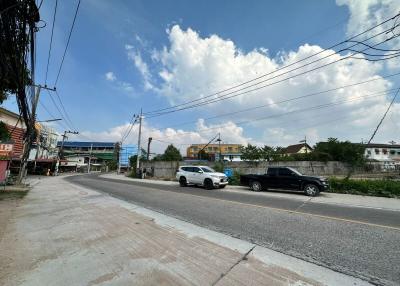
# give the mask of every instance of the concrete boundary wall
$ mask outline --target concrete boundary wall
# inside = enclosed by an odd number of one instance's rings
[[[344,163],[335,161],[324,162],[314,161],[313,162],[307,161],[285,161],[281,162],[230,162],[224,163],[224,168],[230,168],[243,174],[248,174],[252,173],[259,174],[264,174],[266,169],[270,166],[277,166],[292,167],[304,174],[309,175],[331,176],[333,175],[338,176],[342,176],[346,175],[349,169]],[[187,165],[205,165],[213,168],[216,162],[202,162],[200,163],[172,161],[155,161],[153,162],[143,162],[141,167],[146,168],[146,173],[152,174],[156,178],[163,178],[170,179],[175,177],[176,171],[180,166]]]

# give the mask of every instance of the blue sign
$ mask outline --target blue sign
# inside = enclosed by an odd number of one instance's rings
[[[225,168],[224,170],[224,174],[229,178],[233,176],[233,170],[229,168]]]

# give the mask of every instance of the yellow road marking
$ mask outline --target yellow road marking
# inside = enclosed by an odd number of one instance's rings
[[[394,230],[400,231],[400,228],[391,226],[383,225],[355,220],[341,218],[323,215],[314,214],[310,213],[291,210],[273,207],[240,202],[224,199],[197,195],[185,193],[180,193],[178,194],[182,194],[188,196],[196,197],[204,199],[207,198],[211,198],[215,200],[233,203],[235,204],[254,207],[274,210],[284,212],[295,214],[299,214],[326,219],[335,220],[350,223],[362,224],[363,225],[378,227]],[[161,191],[158,189],[153,188],[151,187],[146,187],[142,185],[140,186],[143,187],[157,191]]]

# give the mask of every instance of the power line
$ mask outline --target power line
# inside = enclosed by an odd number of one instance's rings
[[[230,92],[221,96],[217,98],[204,101],[196,104],[183,107],[178,109],[167,111],[161,112],[157,114],[149,115],[148,119],[149,118],[155,117],[184,110],[190,109],[201,106],[206,105],[224,100],[241,95],[245,94],[265,88],[293,78],[295,78],[308,73],[347,59],[358,53],[363,53],[362,52],[357,52],[329,63],[321,65],[311,69],[279,80],[268,84],[238,93],[237,92],[242,90],[249,89],[248,88],[270,80],[298,69],[304,67],[305,65],[295,68],[291,70],[278,75],[259,82],[247,87],[242,88],[238,90]],[[394,37],[381,41],[373,46],[377,46],[388,41]],[[369,38],[370,39],[376,37],[386,32],[384,31]],[[368,49],[370,48],[365,48],[364,51]],[[313,63],[317,61],[311,62]]]
[[[256,121],[260,121],[273,118],[276,118],[297,113],[300,113],[311,110],[316,110],[328,108],[340,105],[341,104],[355,101],[362,98],[371,98],[379,96],[383,96],[381,95],[373,94],[369,94],[367,95],[361,96],[347,100],[337,101],[329,103],[314,106],[306,108],[293,110],[288,112],[275,114],[263,117],[261,117],[249,120],[246,120],[238,122],[233,122],[226,124],[219,125],[214,127],[207,128],[206,132],[207,131],[212,130],[217,130],[228,126],[232,123],[236,125],[244,125],[255,122]],[[181,131],[181,133],[197,133],[194,131]],[[163,136],[163,138],[172,137],[170,136]],[[381,92],[377,94],[386,94],[383,92]],[[153,138],[155,140],[159,138]]]
[[[61,62],[56,79],[54,85],[55,86],[56,86],[62,69],[63,64],[65,57],[69,44],[73,29],[74,28],[76,19],[78,12],[80,6],[81,0],[79,0],[77,5],[73,20],[71,28],[69,34],[67,42]]]
[[[70,124],[64,115],[62,111],[59,107],[55,100],[54,99],[51,93],[47,90],[47,91],[52,102],[54,106],[55,106],[63,120],[64,120],[64,123],[69,127],[66,129],[75,129]]]
[[[55,92],[61,107],[67,119],[72,126],[73,127],[74,127],[74,125],[67,112],[65,108],[63,103],[62,102],[61,97],[60,97],[58,92],[56,89]],[[76,129],[77,128],[72,128],[72,129]]]
[[[52,45],[54,29],[55,24],[56,16],[58,1],[58,0],[55,1],[55,6],[53,16],[53,20],[52,24],[51,35],[49,47],[48,56],[47,64],[45,78],[45,86],[47,83],[48,72],[50,60],[51,54]]]
[[[180,104],[170,107],[160,109],[147,112],[146,114],[155,113],[171,109],[189,104],[195,102],[202,100],[206,98],[212,97],[231,90],[235,89],[239,87],[255,81],[262,78],[275,73],[281,70],[289,67],[309,59],[322,53],[328,50],[330,50],[345,43],[354,39],[394,19],[400,15],[399,13],[394,16],[376,25],[341,42],[333,45],[316,53],[297,61],[279,68],[273,71],[247,81],[229,88],[211,94],[201,98],[189,101],[185,103]],[[329,56],[337,53],[335,52]],[[377,35],[383,34],[382,32]],[[358,43],[354,44],[358,46]],[[392,28],[387,30],[392,30]],[[247,87],[248,88],[251,86]]]
[[[399,87],[395,95],[389,105],[387,109],[383,115],[377,126],[368,142],[368,144],[370,144],[377,132],[382,123],[390,109],[398,95],[400,90],[400,87]]]
[[[261,105],[255,106],[250,108],[242,109],[232,112],[230,112],[206,118],[204,119],[207,120],[224,117],[230,115],[238,114],[241,113],[262,108],[274,105],[278,105],[282,103],[285,103],[302,99],[322,94],[327,93],[345,88],[353,87],[359,85],[368,83],[386,78],[389,78],[398,75],[400,75],[400,71],[399,73],[396,73],[383,76],[379,78],[375,78],[368,80],[347,85],[345,85],[330,89],[311,93],[296,97],[282,100],[277,102]],[[171,126],[171,125],[168,127],[173,127],[185,125],[197,122],[197,120],[193,121],[194,120],[176,124]]]

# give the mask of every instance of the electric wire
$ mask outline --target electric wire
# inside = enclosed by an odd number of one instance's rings
[[[45,86],[47,83],[48,72],[51,55],[52,44],[53,40],[54,29],[56,17],[58,2],[58,0],[56,0],[53,14],[53,19],[51,33],[49,48],[48,55],[46,71],[45,78]]]
[[[308,73],[322,68],[344,60],[349,58],[361,52],[357,52],[347,56],[346,56],[332,62],[327,63],[320,66],[315,67],[311,69],[276,81],[268,84],[238,93],[236,92],[247,89],[249,87],[242,88],[238,90],[225,94],[223,96],[192,105],[187,106],[177,109],[168,111],[160,112],[160,113],[147,116],[147,118],[157,117],[163,115],[173,113],[179,111],[190,109],[201,106],[206,105],[224,100],[241,95],[245,94],[271,86],[290,79],[295,78]],[[259,82],[251,86],[259,85],[259,84],[270,80],[298,69],[304,67],[302,66],[272,77]],[[393,38],[389,38],[380,42],[374,45],[376,46],[380,45]],[[371,37],[371,38],[376,37],[381,34],[385,32],[385,31]],[[369,49],[368,47],[363,50]]]
[[[300,96],[282,100],[277,102],[260,105],[248,108],[226,113],[221,114],[205,118],[205,120],[209,120],[224,117],[254,110],[259,109],[270,106],[278,105],[280,104],[298,100],[318,95],[335,91],[342,89],[356,86],[391,77],[400,75],[400,72],[391,74],[368,80],[351,84],[341,86],[326,90],[310,93]],[[179,126],[186,125],[197,122],[197,120],[189,121],[172,125],[169,125],[169,127],[174,127]]]
[[[400,91],[400,87],[399,87],[395,95],[390,103],[388,107],[384,113],[376,128],[373,133],[368,142],[368,144],[370,144],[384,120],[390,109],[394,103]]]
[[[59,69],[57,75],[54,85],[55,86],[57,85],[59,78],[63,65],[67,50],[68,49],[71,37],[75,24],[75,23],[80,5],[81,1],[82,0],[79,0],[76,8],[73,20],[70,31],[68,37],[67,43],[64,51]]]
[[[236,122],[229,122],[229,123],[207,128],[207,131],[212,130],[217,130],[225,127],[229,127],[232,123],[239,126],[248,124],[252,123],[256,121],[262,121],[267,119],[276,118],[288,115],[305,112],[311,110],[316,110],[328,108],[333,107],[340,105],[344,103],[352,102],[364,98],[375,98],[379,96],[383,96],[381,95],[386,93],[384,92],[380,92],[376,94],[370,94],[357,97],[347,100],[336,101],[328,103],[300,109],[297,109],[283,113],[274,114],[249,120],[247,120]],[[180,134],[197,133],[194,131],[179,131]],[[164,138],[170,137],[176,135],[166,136],[161,137]],[[158,138],[152,138],[155,139],[160,139]]]
[[[154,113],[174,108],[185,105],[202,100],[206,98],[214,96],[247,84],[277,72],[304,61],[309,59],[322,53],[328,50],[330,50],[345,43],[354,39],[364,34],[369,32],[378,27],[396,18],[396,17],[400,15],[399,13],[394,16],[376,25],[345,40],[320,51],[297,61],[279,68],[273,71],[252,79],[236,85],[232,87],[219,91],[198,99],[189,101],[185,103],[180,104],[170,107],[154,110],[144,113],[147,114]],[[381,32],[379,35],[383,33]]]

